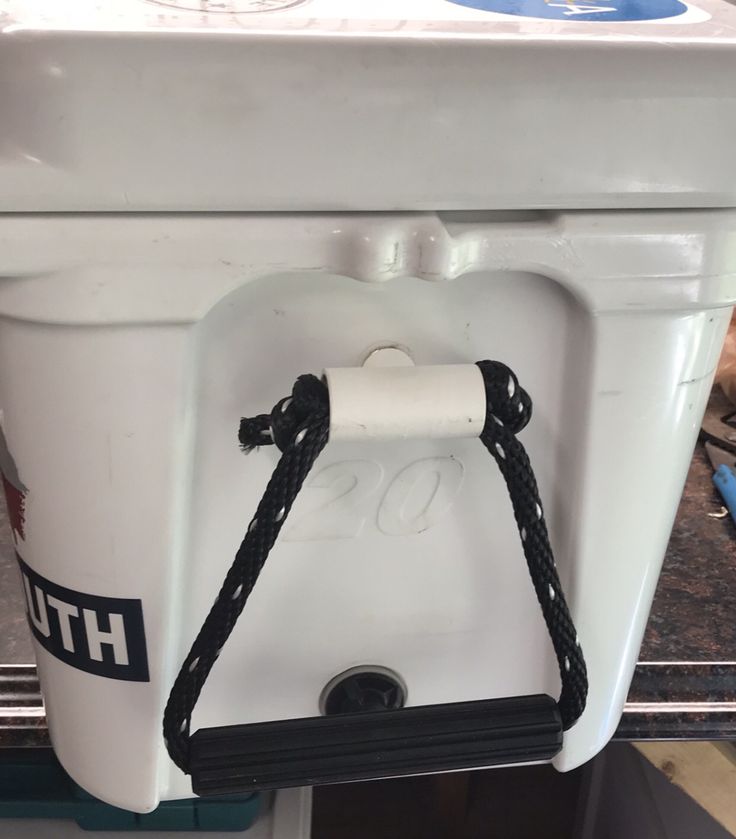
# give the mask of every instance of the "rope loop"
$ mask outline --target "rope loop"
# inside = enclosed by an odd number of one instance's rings
[[[498,426],[500,421],[513,434],[517,434],[526,427],[532,417],[532,402],[527,392],[521,388],[514,372],[503,363],[495,361],[481,361],[476,363],[481,371],[485,387],[487,408],[484,434],[493,432],[493,426]]]

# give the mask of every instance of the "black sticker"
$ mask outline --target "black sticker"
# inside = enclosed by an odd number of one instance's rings
[[[38,642],[56,658],[76,668],[102,677],[132,681],[149,681],[149,675],[143,617],[141,600],[105,597],[79,592],[57,585],[36,573],[16,554],[20,566],[30,628]]]

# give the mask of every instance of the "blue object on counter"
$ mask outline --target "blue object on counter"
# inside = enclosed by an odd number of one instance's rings
[[[711,442],[705,442],[705,450],[715,472],[712,479],[715,486],[719,492],[735,524],[736,522],[736,455],[728,448],[716,445]]]
[[[725,464],[721,464],[716,470],[712,480],[722,497],[725,505],[728,509],[735,524],[736,522],[736,472]]]

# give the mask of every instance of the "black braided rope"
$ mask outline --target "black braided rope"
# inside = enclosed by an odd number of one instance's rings
[[[244,452],[259,446],[275,444],[283,451],[218,595],[181,668],[170,693],[164,714],[163,733],[170,757],[181,770],[189,772],[189,743],[191,716],[205,681],[238,619],[309,471],[327,442],[329,429],[329,396],[326,384],[313,375],[299,376],[290,397],[280,400],[270,414],[241,420],[239,438]],[[564,730],[569,729],[584,711],[588,688],[586,665],[557,573],[534,474],[524,447],[515,436],[531,420],[532,400],[520,386],[514,372],[498,361],[477,362],[485,383],[487,410],[485,425],[480,438],[497,463],[507,485],[527,564],[559,665],[562,689],[558,704]]]
[[[557,572],[535,476],[525,449],[515,436],[525,427],[531,418],[532,406],[530,397],[520,386],[514,373],[500,362],[484,361],[478,363],[484,378],[487,406],[486,421],[480,439],[497,463],[507,486],[529,571],[558,662],[562,688],[558,704],[564,730],[569,729],[584,711],[588,690],[587,671],[582,651]]]

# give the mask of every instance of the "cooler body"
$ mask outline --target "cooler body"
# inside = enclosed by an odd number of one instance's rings
[[[279,454],[273,448],[242,455],[236,437],[240,417],[271,408],[299,373],[359,364],[378,346],[402,347],[418,365],[500,358],[515,370],[534,400],[534,419],[521,435],[537,474],[558,567],[585,651],[590,681],[589,707],[566,736],[557,766],[569,769],[590,758],[611,736],[623,706],[667,540],[735,294],[736,217],[729,211],[692,213],[596,213],[464,221],[435,215],[104,217],[5,217],[0,225],[3,282],[0,286],[0,376],[3,431],[23,489],[22,529],[16,534],[53,742],[68,772],[90,792],[136,810],[187,794],[189,781],[167,760],[160,716],[174,677],[221,584]],[[192,728],[317,715],[323,687],[350,667],[383,666],[401,675],[412,705],[560,691],[556,663],[527,571],[504,485],[476,439],[327,445],[199,701]]]
[[[588,761],[612,736],[624,704],[678,500],[736,294],[736,187],[727,139],[736,127],[732,47],[727,25],[736,9],[717,1],[613,22],[573,4],[529,18],[491,8],[488,2],[352,3],[276,3],[258,12],[247,2],[220,12],[133,1],[111,11],[91,1],[64,15],[42,1],[0,3],[0,60],[14,70],[0,75],[6,118],[0,129],[0,458],[54,749],[72,778],[100,799],[140,812],[191,793],[191,781],[170,762],[162,736],[162,712],[174,679],[219,589],[280,453],[271,447],[242,455],[237,438],[239,418],[269,411],[301,373],[360,366],[376,348],[398,348],[420,366],[499,360],[513,368],[534,400],[533,419],[520,436],[534,465],[561,580],[586,657],[590,688],[586,711],[565,736],[554,765],[564,771]],[[369,444],[331,442],[320,457],[197,704],[192,728],[316,716],[326,684],[350,668],[384,668],[400,676],[410,706],[560,691],[558,668],[529,578],[505,486],[477,440],[411,440]]]

